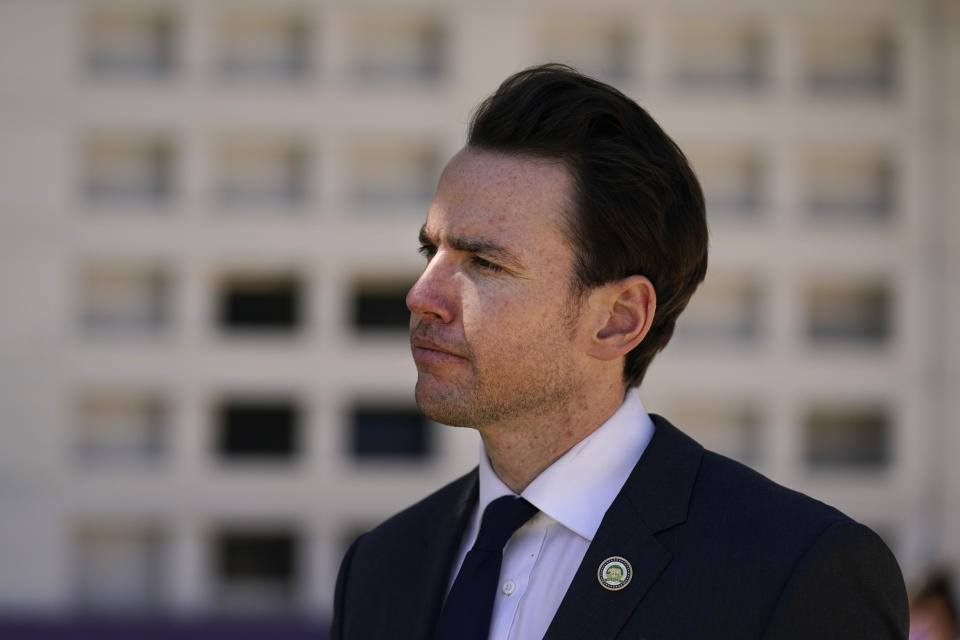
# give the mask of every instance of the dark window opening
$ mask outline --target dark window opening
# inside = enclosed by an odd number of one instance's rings
[[[825,286],[812,289],[809,296],[807,331],[810,340],[817,344],[850,344],[881,345],[889,341],[892,331],[892,297],[888,288],[882,285],[870,286]]]
[[[404,458],[421,459],[427,457],[432,451],[432,441],[429,422],[416,408],[386,407],[361,407],[354,410],[352,418],[352,453],[359,458]]]
[[[309,175],[310,159],[308,151],[303,147],[295,144],[261,145],[237,143],[224,145],[220,162],[221,166],[217,196],[223,206],[236,210],[263,207],[296,207],[309,199]]]
[[[363,83],[378,84],[418,81],[431,83],[442,79],[446,72],[449,44],[447,32],[443,25],[432,22],[406,22],[402,19],[387,18],[386,23],[378,21],[365,25],[356,36],[363,41],[377,43],[362,47],[352,65],[354,76]]]
[[[275,587],[292,590],[297,579],[297,565],[298,541],[294,534],[288,531],[264,531],[238,532],[223,532],[217,537],[215,545],[215,568],[218,581],[226,585],[233,583],[265,583]]]
[[[827,57],[820,53],[807,70],[806,83],[813,94],[826,96],[862,95],[866,96],[883,97],[892,95],[897,87],[897,59],[899,55],[897,42],[891,33],[877,33],[871,38],[856,45],[850,50],[839,49],[831,56]]]
[[[411,282],[399,282],[360,283],[354,287],[351,304],[352,316],[351,320],[352,326],[361,331],[390,331],[407,332],[410,321],[410,312],[405,303],[405,298]]]
[[[310,52],[312,36],[312,27],[303,16],[294,14],[272,21],[263,16],[237,14],[224,25],[220,68],[223,76],[229,79],[246,80],[271,79],[301,79],[310,71]]]
[[[178,26],[174,16],[165,13],[132,15],[119,12],[115,14],[105,13],[91,15],[87,25],[85,60],[87,69],[94,77],[128,77],[157,78],[166,76],[175,70],[178,39]]]
[[[218,313],[219,324],[228,330],[253,331],[267,330],[272,331],[297,329],[301,322],[302,288],[300,281],[293,277],[275,277],[277,278],[237,279],[227,282],[222,289]]]
[[[858,162],[821,162],[819,167],[815,161],[808,170],[810,174],[809,194],[806,206],[809,217],[819,222],[841,221],[882,223],[893,218],[898,206],[898,169],[889,158],[881,157]]]
[[[299,413],[297,407],[288,402],[264,402],[239,401],[226,403],[219,408],[216,450],[224,458],[289,458],[295,455],[297,448],[297,435],[299,424]]]
[[[816,470],[832,470],[854,468],[876,469],[886,467],[890,461],[890,446],[891,428],[889,412],[877,407],[814,408],[807,416],[805,421],[806,449],[805,454],[807,465]]]
[[[100,136],[89,141],[84,151],[84,168],[83,197],[91,205],[97,207],[112,207],[161,205],[171,201],[175,194],[175,173],[176,151],[169,141],[159,138],[118,137]]]
[[[689,34],[694,39],[684,43],[684,58],[677,61],[672,72],[673,83],[680,91],[761,91],[769,85],[768,60],[768,44],[763,34],[753,28],[736,33],[704,34],[708,38],[702,41],[694,34]]]

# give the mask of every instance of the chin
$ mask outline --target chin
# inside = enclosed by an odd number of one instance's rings
[[[451,396],[455,395],[451,391],[436,388],[426,389],[422,380],[418,380],[415,391],[415,401],[420,411],[427,417],[436,422],[450,426],[467,427],[472,426],[469,416],[470,411],[465,411],[464,407]]]

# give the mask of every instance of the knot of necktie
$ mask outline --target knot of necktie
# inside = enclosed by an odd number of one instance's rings
[[[522,498],[508,495],[496,499],[489,504],[484,511],[476,541],[472,549],[501,552],[506,543],[516,530],[520,527],[537,512],[537,508]]]

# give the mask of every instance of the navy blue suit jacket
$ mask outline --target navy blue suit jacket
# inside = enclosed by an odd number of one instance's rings
[[[703,448],[659,416],[652,416],[656,432],[601,524],[544,638],[552,640],[623,639],[668,640],[707,639],[906,639],[908,623],[906,597],[901,572],[890,551],[873,532],[829,506],[778,485],[746,467]],[[478,478],[476,469],[358,538],[344,557],[337,583],[331,637],[338,640],[428,640],[443,600],[455,552],[477,497]],[[609,556],[624,556],[635,570],[631,582],[620,591],[605,590],[596,579],[598,566]]]

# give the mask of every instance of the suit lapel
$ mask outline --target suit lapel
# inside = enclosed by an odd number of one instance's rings
[[[670,561],[671,555],[656,540],[642,520],[629,510],[611,507],[606,516],[616,515],[616,511],[622,511],[616,527],[601,525],[586,553],[545,636],[545,640],[565,638],[587,639],[592,638],[613,638]],[[605,559],[618,555],[628,560],[633,570],[633,575],[629,583],[620,591],[611,591],[601,586],[598,577],[598,569]]]
[[[702,455],[702,447],[686,436],[661,417],[652,415],[655,427],[654,435],[624,486],[606,513],[543,640],[566,638],[615,638],[670,562],[672,554],[656,539],[656,534],[685,521],[691,493]],[[602,562],[613,556],[621,556],[630,563],[633,573],[630,582],[620,590],[610,591],[600,584],[597,573]]]
[[[395,626],[393,637],[428,640],[433,634],[433,627],[445,597],[452,563],[472,510],[478,499],[478,474],[476,469],[465,477],[463,487],[455,495],[453,501],[437,512],[436,517],[423,528],[418,548],[422,564],[422,584],[410,585],[411,593],[419,594],[420,599],[419,606],[414,610],[396,611],[393,619],[399,625],[404,621],[410,621],[411,627],[407,630]]]

